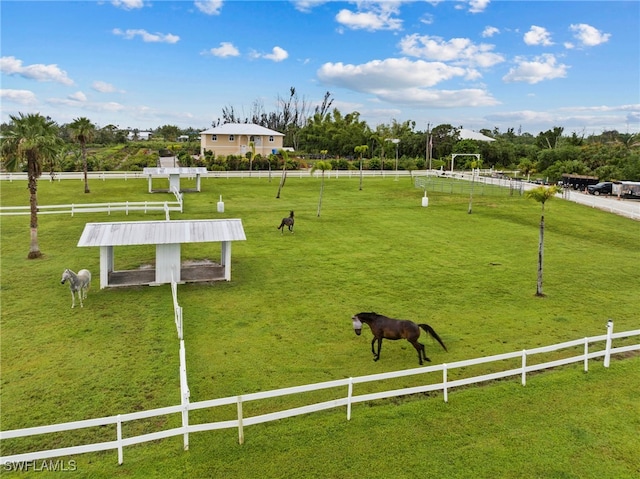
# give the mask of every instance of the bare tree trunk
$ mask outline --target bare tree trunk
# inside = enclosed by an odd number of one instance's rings
[[[538,262],[537,283],[537,287],[536,296],[544,296],[543,291],[543,268],[544,246],[544,215],[541,216],[540,227],[539,245],[538,256]]]
[[[281,190],[283,187],[285,183],[286,177],[286,161],[285,164],[285,168],[284,166],[278,190],[276,197],[277,198],[279,199],[280,197]]]
[[[322,171],[321,187],[319,201],[318,205],[317,216],[318,217],[320,217],[322,201],[324,185],[324,175],[325,173],[323,169]]]

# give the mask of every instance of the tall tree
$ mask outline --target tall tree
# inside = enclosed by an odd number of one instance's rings
[[[287,151],[283,149],[280,149],[279,152],[283,159],[283,167],[281,179],[279,185],[278,191],[276,196],[279,200],[281,191],[284,186],[286,180],[287,172],[287,165],[289,160]]]
[[[321,184],[319,200],[317,212],[317,217],[320,217],[322,201],[323,196],[325,173],[326,170],[331,170],[332,166],[330,162],[324,160],[320,160],[315,163],[311,170],[311,174],[318,170],[322,171],[321,178]]]
[[[526,197],[541,203],[542,209],[540,224],[538,256],[538,264],[537,285],[536,296],[544,297],[543,290],[543,269],[544,247],[544,229],[545,225],[544,220],[544,207],[546,202],[554,197],[554,196],[562,190],[558,186],[554,185],[549,187],[542,186],[526,191]]]
[[[56,153],[61,141],[57,135],[58,127],[55,122],[38,114],[23,114],[19,112],[18,116],[10,115],[11,124],[7,134],[1,138],[1,148],[3,160],[6,168],[10,170],[15,170],[26,165],[28,176],[28,188],[30,195],[30,245],[28,259],[38,258],[42,256],[39,246],[37,233],[38,225],[37,181],[42,172],[42,166],[44,161],[53,157]]]
[[[69,126],[71,130],[73,138],[80,143],[81,147],[84,179],[84,193],[91,193],[88,184],[88,176],[87,153],[86,145],[94,139],[96,132],[96,127],[87,117],[81,117],[74,120]]]

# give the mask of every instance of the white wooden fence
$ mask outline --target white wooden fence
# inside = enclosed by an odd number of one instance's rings
[[[176,211],[183,212],[183,195],[174,188],[172,191],[176,197],[176,201],[158,201],[154,202],[150,201],[136,202],[127,201],[121,202],[95,203],[70,204],[56,205],[38,205],[38,215],[47,214],[70,214],[73,216],[78,213],[105,212],[109,215],[113,212],[124,211],[126,215],[133,211],[143,211],[145,214],[153,211],[164,211],[168,220],[170,211]],[[30,215],[30,206],[2,206],[0,209],[0,216],[21,215]]]
[[[192,433],[237,427],[240,444],[244,442],[244,427],[339,407],[346,407],[347,421],[351,418],[353,404],[387,398],[432,391],[443,391],[444,402],[448,402],[448,391],[457,387],[519,375],[524,386],[527,373],[579,362],[584,362],[584,370],[588,372],[588,360],[603,357],[604,366],[608,368],[611,355],[621,353],[640,350],[640,343],[613,348],[613,340],[640,336],[640,330],[613,333],[613,321],[608,321],[606,334],[527,350],[438,365],[338,380],[190,403],[187,382],[184,341],[180,340],[180,370],[181,404],[157,409],[108,417],[0,432],[0,441],[30,436],[101,426],[115,425],[115,438],[111,441],[26,453],[0,456],[0,464],[15,463],[107,450],[118,450],[118,463],[123,464],[123,447],[180,435],[184,435],[184,448],[188,449],[188,435]],[[328,389],[345,388],[345,396],[336,399],[249,417],[243,416],[243,403]],[[436,372],[442,376],[440,382],[418,386],[357,395],[353,392],[357,385],[416,375],[423,375]],[[127,438],[122,436],[122,425],[126,422],[174,414],[182,414],[182,426]],[[513,360],[518,358],[520,366],[478,376],[452,380],[447,379],[450,371],[475,365]],[[189,411],[219,407],[234,404],[237,409],[237,419],[189,425]],[[532,356],[581,346],[582,352],[577,355],[536,364],[529,364]],[[590,352],[590,345],[603,342],[605,348]]]

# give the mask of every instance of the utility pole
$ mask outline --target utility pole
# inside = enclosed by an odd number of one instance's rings
[[[428,162],[428,169],[431,170],[432,166],[431,160],[432,158],[432,142],[430,130],[430,123],[428,123],[427,126],[427,147],[426,145],[427,161],[425,165],[425,168]]]

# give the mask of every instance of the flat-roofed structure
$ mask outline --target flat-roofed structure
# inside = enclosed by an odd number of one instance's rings
[[[180,192],[195,191],[200,192],[201,186],[201,176],[207,174],[207,169],[203,167],[147,167],[143,169],[143,174],[148,177],[148,192],[171,192],[176,191]],[[169,189],[153,189],[152,184],[153,178],[169,178]],[[181,189],[181,177],[195,177],[196,181],[195,189]]]
[[[100,247],[100,288],[139,285],[157,285],[169,283],[173,280],[179,283],[191,282],[231,280],[231,242],[247,240],[240,219],[214,219],[210,220],[142,221],[95,223],[87,223],[77,245],[79,247]],[[116,271],[114,248],[134,245],[155,245],[156,251],[155,266],[130,270]],[[220,263],[209,261],[192,261],[183,264],[181,257],[181,245],[185,243],[221,243]]]

